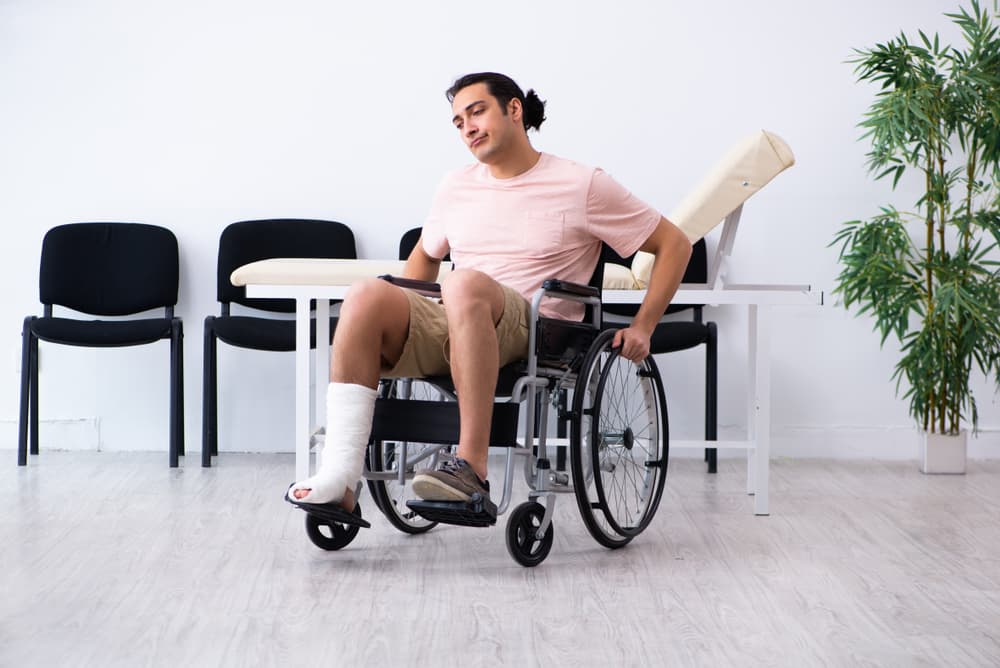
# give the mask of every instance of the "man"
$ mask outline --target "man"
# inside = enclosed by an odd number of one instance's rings
[[[404,277],[435,281],[442,257],[449,251],[456,268],[443,282],[440,304],[376,278],[353,285],[342,306],[333,346],[327,409],[327,443],[319,473],[292,485],[286,494],[291,501],[335,504],[348,511],[354,508],[379,378],[452,374],[462,419],[456,459],[413,479],[414,492],[426,500],[466,501],[476,492],[488,497],[487,463],[493,395],[499,367],[527,356],[529,300],[545,278],[587,283],[598,261],[602,240],[624,257],[640,249],[656,256],[645,299],[630,326],[617,332],[614,342],[625,358],[639,362],[649,354],[650,335],[680,283],[691,252],[691,244],[680,230],[601,171],[535,151],[526,133],[544,122],[544,104],[531,89],[526,96],[512,79],[494,72],[461,76],[446,93],[452,104],[452,122],[478,163],[450,174],[439,187],[421,237],[405,264]],[[540,306],[544,316],[581,319],[583,305],[551,299]]]

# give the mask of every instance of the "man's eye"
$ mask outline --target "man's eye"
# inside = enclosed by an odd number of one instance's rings
[[[456,129],[461,130],[463,126],[463,124],[461,123],[456,123],[455,126]]]
[[[477,109],[476,109],[471,113],[474,115],[480,115],[483,111],[482,107]]]

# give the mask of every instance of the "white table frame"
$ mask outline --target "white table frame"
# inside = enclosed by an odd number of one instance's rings
[[[771,309],[776,306],[823,304],[823,294],[802,285],[735,285],[712,289],[706,285],[681,285],[672,303],[746,306],[748,311],[747,418],[747,438],[742,440],[696,441],[671,441],[671,447],[738,448],[747,450],[747,493],[754,496],[754,515],[769,515],[769,472],[771,429],[771,385],[770,362]],[[310,339],[311,300],[316,300],[316,342],[329,341],[330,300],[343,299],[349,287],[340,285],[314,285],[262,284],[246,285],[247,296],[254,298],[292,298],[296,301],[295,398],[295,479],[302,479],[310,475],[310,452],[314,431],[314,415],[321,420],[325,417],[326,389],[330,363],[330,347],[318,344],[315,354],[316,391],[311,398]],[[603,290],[604,303],[639,303],[646,294],[641,290]]]

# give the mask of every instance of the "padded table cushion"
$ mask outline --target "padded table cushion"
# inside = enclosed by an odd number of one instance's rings
[[[402,275],[405,262],[392,260],[350,260],[294,258],[278,258],[251,263],[240,267],[231,274],[231,282],[238,287],[254,283],[287,285],[349,285],[358,280],[385,274]],[[639,289],[629,267],[608,263],[605,267],[603,287],[607,289]],[[451,270],[450,266],[442,265],[438,278],[439,283]]]
[[[401,275],[406,262],[395,260],[315,259],[306,258],[277,258],[250,263],[237,268],[231,275],[231,282],[237,286],[252,284],[297,285],[350,285],[359,280],[376,277],[383,274]],[[438,278],[438,282],[451,271],[450,265],[442,264]]]
[[[795,163],[794,156],[788,144],[775,134],[762,130],[745,138],[731,149],[699,184],[666,218],[674,222],[693,242],[703,237],[721,222],[726,216],[773,179],[777,175]],[[651,254],[639,252],[634,258],[631,270],[640,289],[647,286],[654,258]]]

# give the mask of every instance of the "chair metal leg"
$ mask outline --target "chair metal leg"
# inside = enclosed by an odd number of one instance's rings
[[[202,467],[211,467],[211,457],[217,453],[217,341],[214,331],[214,316],[209,316],[205,318],[204,335],[203,376],[202,444]]]
[[[705,441],[717,441],[717,406],[718,402],[717,371],[717,328],[714,322],[708,322],[708,338],[706,342],[706,394],[705,423]],[[706,457],[708,473],[713,474],[717,473],[717,448],[707,448]]]
[[[29,455],[39,455],[39,346],[39,338],[32,333],[30,340],[31,349],[30,384],[30,416]]]
[[[18,432],[18,466],[26,466],[27,462],[30,403],[32,392],[32,341],[34,337],[31,331],[30,324],[34,318],[29,316],[24,322],[22,333],[22,350],[21,373],[20,404]],[[31,429],[32,433],[37,430],[37,424]]]
[[[178,393],[177,404],[177,419],[178,449],[179,455],[184,456],[186,452],[185,423],[184,374],[184,338],[182,321],[179,318],[177,322],[178,331],[177,335],[178,339],[177,382]]]
[[[179,464],[179,456],[183,451],[183,391],[181,385],[183,381],[182,371],[183,355],[183,333],[180,318],[174,318],[172,324],[171,333],[170,412],[170,430],[168,459],[170,468],[176,468]]]

